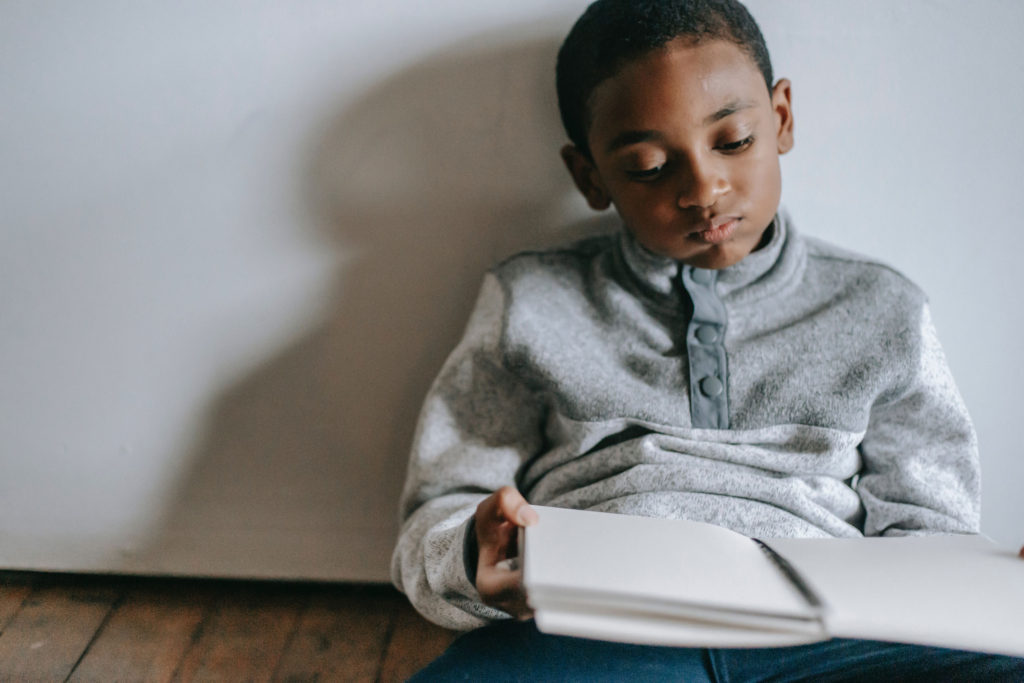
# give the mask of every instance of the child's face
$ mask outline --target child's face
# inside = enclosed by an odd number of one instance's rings
[[[569,145],[562,154],[579,187],[593,208],[601,210],[613,203],[628,229],[650,250],[697,267],[718,269],[737,263],[758,246],[777,209],[782,188],[778,156],[792,147],[792,122],[789,81],[781,80],[769,94],[762,75],[751,58],[732,42],[714,41],[696,45],[678,40],[631,63],[596,88],[590,102],[591,125],[589,131],[590,159]]]

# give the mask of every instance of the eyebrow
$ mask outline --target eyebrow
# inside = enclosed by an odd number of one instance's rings
[[[611,140],[606,148],[606,152],[610,153],[627,146],[644,142],[659,141],[663,140],[663,135],[655,130],[629,130],[621,133]],[[735,113],[755,106],[753,102],[742,100],[737,100],[728,103],[717,111],[706,117],[703,123],[705,127],[717,122]]]
[[[754,102],[743,100],[735,100],[727,104],[717,111],[705,118],[704,125],[707,126],[723,119],[739,111],[751,108],[755,106]]]
[[[657,131],[653,130],[629,130],[621,133],[614,138],[607,146],[606,151],[610,153],[620,148],[639,143],[662,140],[663,136]]]

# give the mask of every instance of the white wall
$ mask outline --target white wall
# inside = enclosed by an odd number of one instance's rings
[[[408,443],[421,396],[459,333],[484,267],[507,253],[579,234],[582,209],[555,153],[561,142],[550,72],[557,43],[585,2],[362,1],[74,3],[0,2],[0,520],[0,567],[359,579],[385,579]],[[1024,52],[1015,34],[1024,23],[1024,5],[1014,2],[752,0],[780,74],[794,81],[798,146],[784,162],[785,202],[803,230],[884,258],[907,272],[930,293],[940,335],[978,428],[985,470],[984,530],[1006,544],[1024,542],[1024,504],[1013,489],[1024,477],[1016,443],[1016,386],[1024,376],[1016,338],[1024,325],[1011,293],[1024,282],[1016,261],[1021,248]]]

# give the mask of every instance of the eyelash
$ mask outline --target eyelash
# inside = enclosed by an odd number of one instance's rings
[[[664,165],[637,171],[627,171],[627,175],[633,180],[640,181],[649,181],[655,179],[661,172],[664,167]]]
[[[754,136],[748,136],[748,137],[738,141],[721,145],[718,149],[727,152],[735,152],[744,149],[752,144],[754,140]]]
[[[633,180],[643,182],[649,182],[655,180],[660,174],[664,168],[664,165],[651,168],[634,171],[627,171],[627,175]],[[754,136],[749,136],[744,139],[721,145],[716,149],[727,154],[733,154],[744,150],[750,146],[754,141]]]

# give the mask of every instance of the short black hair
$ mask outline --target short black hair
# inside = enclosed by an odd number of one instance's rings
[[[589,130],[589,99],[598,85],[615,74],[626,64],[678,38],[692,39],[696,43],[717,39],[734,43],[751,57],[761,72],[770,92],[773,80],[770,58],[761,30],[747,9],[737,0],[597,0],[588,7],[572,28],[559,50],[556,71],[558,102],[563,125],[572,143],[585,154],[590,154],[587,138]]]

